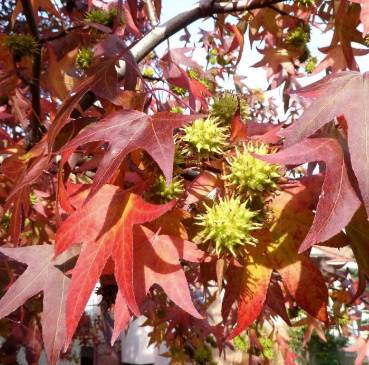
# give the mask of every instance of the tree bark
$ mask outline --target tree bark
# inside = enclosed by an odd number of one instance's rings
[[[28,147],[30,147],[40,140],[45,129],[41,123],[41,112],[40,89],[41,61],[41,45],[39,33],[32,6],[30,0],[21,0],[22,5],[23,9],[30,31],[30,32],[35,39],[37,43],[37,50],[33,56],[32,71],[32,79],[29,84],[32,98],[32,114],[30,124],[30,129],[28,143]]]

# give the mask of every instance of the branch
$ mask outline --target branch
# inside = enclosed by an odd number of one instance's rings
[[[37,43],[37,51],[33,56],[32,73],[32,78],[30,86],[31,93],[32,99],[32,115],[31,119],[30,128],[29,145],[31,146],[41,139],[42,135],[45,130],[43,126],[40,121],[41,114],[40,91],[41,60],[41,46],[40,37],[37,25],[30,0],[21,0],[22,5],[23,9],[30,31],[32,35],[35,39]]]
[[[25,76],[22,72],[18,66],[15,56],[13,54],[13,66],[15,70],[17,77],[27,86],[31,86],[32,82],[27,78]]]
[[[249,1],[242,0],[242,1],[222,3],[207,2],[209,3],[205,6],[200,4],[187,11],[176,16],[165,23],[156,27],[130,49],[131,52],[136,61],[139,62],[144,58],[155,48],[162,42],[195,21],[215,14],[242,12],[267,7],[274,4],[282,2],[284,0],[274,0],[254,2],[248,5]],[[119,78],[123,78],[126,70],[125,63],[122,59],[117,70]]]
[[[86,25],[82,24],[78,24],[80,25],[73,26],[69,28],[62,30],[58,32],[50,33],[52,34],[45,35],[40,38],[41,43],[49,42],[63,37],[68,35],[71,32],[77,29],[83,28]]]
[[[263,0],[249,4],[249,0],[243,0],[239,1],[225,2],[200,1],[200,4],[174,17],[165,23],[156,27],[136,43],[130,50],[136,62],[139,62],[143,59],[161,43],[179,31],[183,29],[195,21],[215,14],[234,13],[248,11],[256,9],[265,8],[278,3],[283,2],[283,0]],[[85,110],[94,103],[95,98],[92,92],[88,92],[82,99],[80,105],[81,109]],[[126,70],[126,65],[124,60],[120,60],[117,69],[118,77],[121,81],[124,78]],[[73,113],[73,118],[81,114],[75,110]]]
[[[304,23],[304,20],[285,11],[276,7],[273,5],[269,5],[268,7],[281,15],[290,17],[300,22]]]

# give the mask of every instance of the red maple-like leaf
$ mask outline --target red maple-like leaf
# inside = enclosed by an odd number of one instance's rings
[[[60,107],[48,131],[47,137],[49,150],[52,151],[55,147],[55,142],[57,137],[63,128],[69,121],[73,110],[87,92],[91,90],[95,91],[98,90],[98,95],[108,99],[108,100],[112,100],[116,97],[118,89],[117,84],[117,75],[115,67],[116,59],[110,57],[102,62],[90,67],[88,76],[83,80],[72,90],[73,94],[72,96],[66,99]]]
[[[239,104],[238,107],[235,113],[232,118],[231,123],[231,133],[230,140],[232,143],[246,140],[248,136],[247,126],[241,119],[240,108]]]
[[[352,166],[358,181],[363,201],[365,205],[367,212],[369,211],[369,182],[368,178],[369,172],[369,150],[368,135],[367,131],[369,127],[369,105],[367,101],[367,96],[369,93],[369,73],[361,74],[357,72],[342,72],[337,74],[328,76],[321,80],[297,91],[297,95],[313,99],[313,101],[296,123],[285,129],[281,134],[286,137],[286,145],[288,146],[301,141],[305,138],[310,136],[323,126],[341,114],[345,115],[348,125],[348,142]]]
[[[369,358],[369,338],[365,339],[359,336],[357,336],[353,345],[345,347],[344,350],[348,352],[354,352],[358,353],[358,354],[355,360],[354,365],[362,365],[367,357],[368,360]]]
[[[170,50],[162,59],[163,73],[168,82],[178,87],[184,88],[189,91],[189,98],[190,106],[194,109],[196,108],[195,101],[199,100],[203,108],[207,110],[207,103],[205,97],[211,95],[208,89],[198,80],[190,77],[184,69],[179,65],[182,64],[199,71],[203,70],[198,64],[189,57],[185,55],[192,48],[183,48],[181,49]]]
[[[351,0],[352,2],[360,4],[361,8],[360,18],[363,25],[364,26],[363,31],[363,35],[365,35],[369,33],[369,1],[367,0]]]
[[[198,262],[204,257],[204,253],[198,249],[196,245],[180,238],[167,235],[158,235],[146,227],[137,225],[134,229],[134,287],[137,302],[140,303],[145,299],[146,295],[153,284],[159,284],[171,300],[186,312],[197,318],[202,318],[193,304],[184,272],[180,263],[180,259],[192,262]],[[118,292],[115,308],[116,315],[112,342],[114,342],[131,317],[127,304],[121,292]]]
[[[262,310],[265,302],[272,272],[272,268],[262,264],[253,262],[252,258],[245,266],[242,271],[241,284],[241,292],[238,300],[237,321],[237,325],[229,336],[229,339],[233,338],[241,333],[246,328],[252,324],[258,317]]]
[[[104,118],[102,121],[89,127],[84,130],[68,144],[62,149],[67,155],[72,153],[78,146],[91,142],[104,141],[109,143],[109,147],[105,153],[101,161],[93,182],[88,199],[92,197],[113,175],[129,152],[139,149],[145,149],[157,163],[162,170],[168,183],[170,182],[172,177],[174,154],[175,148],[173,140],[173,130],[178,127],[199,117],[195,115],[181,115],[174,113],[164,112],[149,116],[147,114],[134,110],[126,111],[122,110],[113,113]]]
[[[224,327],[220,324],[214,325],[210,325],[208,318],[196,318],[185,312],[177,307],[171,307],[165,310],[165,314],[161,321],[162,323],[169,322],[166,331],[166,336],[171,335],[176,332],[180,332],[181,328],[183,328],[187,330],[190,329],[194,332],[199,334],[203,338],[205,338],[211,334],[215,337],[219,350],[221,349],[224,342]]]
[[[284,361],[285,365],[294,365],[296,364],[296,360],[298,357],[295,353],[291,351],[285,338],[279,334],[277,334],[277,343],[280,351],[284,359]]]
[[[356,300],[363,293],[366,288],[366,278],[369,274],[369,262],[367,259],[367,254],[369,246],[368,238],[369,234],[369,224],[368,217],[364,208],[365,207],[361,207],[355,214],[350,223],[347,225],[346,230],[347,237],[359,268],[359,279],[357,284],[356,293],[353,293],[352,301]]]
[[[319,51],[324,54],[326,54],[326,56],[316,67],[313,72],[313,74],[318,74],[328,68],[334,72],[336,72],[348,69],[349,67],[345,54],[347,47],[342,46],[341,44],[338,44],[333,47],[332,46],[319,48]],[[359,70],[359,66],[358,66],[354,56],[363,56],[369,53],[369,49],[359,49],[350,47],[352,58],[350,58],[351,64],[351,68],[354,68],[355,70]]]
[[[113,345],[120,334],[124,328],[125,328],[132,317],[132,313],[129,309],[126,301],[121,291],[119,290],[118,290],[114,307],[114,327],[111,339],[111,345]]]
[[[153,284],[159,284],[164,290],[170,299],[185,311],[197,318],[203,318],[194,307],[190,294],[187,288],[187,281],[179,260],[195,261],[199,262],[203,255],[202,251],[198,250],[195,244],[177,237],[165,235],[157,235],[150,230],[142,226],[136,226],[134,230],[135,247],[134,254],[134,279],[137,284],[136,287],[137,298],[143,299]]]
[[[284,295],[281,287],[277,280],[272,276],[272,280],[270,281],[268,290],[265,303],[271,310],[273,314],[279,315],[288,325],[291,325],[289,317],[286,308]]]
[[[191,51],[192,53],[196,50],[195,49],[194,47],[180,47],[182,48],[178,48],[170,49],[168,52],[163,58],[163,60],[169,63],[174,63],[178,65],[183,65],[193,69],[198,70],[202,72],[202,68],[191,56]]]
[[[221,189],[222,185],[216,175],[208,171],[204,171],[199,175],[196,178],[187,188],[187,194],[185,202],[188,205],[196,203],[200,201],[204,200],[210,196],[212,192],[218,190],[216,189]]]
[[[66,338],[65,307],[66,298],[70,282],[70,279],[66,276],[55,266],[61,264],[68,258],[64,255],[53,261],[54,253],[54,247],[51,245],[42,245],[17,248],[0,248],[0,252],[8,256],[17,261],[27,264],[28,266],[24,272],[10,287],[0,301],[0,318],[5,317],[21,306],[30,298],[42,291],[43,295],[42,333],[45,350],[48,360],[51,365],[55,365],[59,357],[59,353],[63,346]]]
[[[229,336],[230,339],[236,336],[255,321],[261,312],[266,302],[270,280],[273,269],[278,271],[289,294],[295,299],[299,306],[308,312],[312,317],[324,322],[328,321],[327,308],[328,292],[322,275],[310,260],[306,253],[298,254],[298,247],[308,231],[313,218],[310,207],[310,200],[314,200],[315,190],[314,184],[306,185],[302,184],[295,187],[287,189],[274,198],[271,207],[276,217],[279,217],[271,227],[270,231],[264,230],[260,233],[259,242],[255,248],[250,248],[247,259],[243,263],[243,268],[234,270],[234,278],[230,281],[234,287],[226,288],[225,301],[229,307],[232,300],[227,291],[236,291],[230,294],[238,303],[237,324]],[[306,288],[312,282],[316,283],[307,292]],[[236,285],[240,285],[239,289],[235,289]],[[239,292],[238,298],[234,296]]]
[[[74,244],[83,242],[82,250],[72,274],[72,280],[67,301],[67,340],[65,344],[69,344],[91,293],[109,258],[112,257],[115,265],[115,277],[119,288],[132,312],[137,315],[140,313],[135,295],[133,283],[133,225],[143,223],[154,220],[169,210],[174,206],[175,201],[162,205],[154,205],[146,202],[139,196],[129,191],[124,191],[114,185],[104,185],[95,196],[79,209],[77,210],[62,223],[56,235],[56,254],[59,254]]]
[[[324,161],[326,165],[324,183],[323,181],[322,192],[316,210],[314,221],[308,233],[300,247],[300,253],[317,243],[324,242],[340,232],[349,222],[361,203],[354,190],[349,180],[342,150],[340,145],[336,140],[327,138],[318,138],[314,139],[307,139],[298,144],[274,154],[263,156],[255,156],[267,162],[288,165],[298,165],[309,162]]]
[[[325,342],[327,341],[326,338],[324,330],[323,330],[321,322],[320,322],[316,319],[310,316],[308,316],[294,323],[293,324],[294,327],[306,326],[305,332],[304,333],[304,337],[302,345],[304,346],[309,342],[314,331],[315,331],[320,339]]]

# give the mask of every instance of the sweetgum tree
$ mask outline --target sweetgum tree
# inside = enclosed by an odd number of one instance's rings
[[[84,307],[99,282],[103,313],[114,320],[113,330],[105,333],[112,345],[134,316],[145,315],[153,329],[149,336],[153,344],[166,343],[172,363],[211,364],[211,348],[246,350],[252,363],[272,364],[283,357],[285,364],[294,364],[296,356],[273,320],[279,316],[289,325],[304,326],[306,343],[314,329],[324,340],[324,327],[334,326],[347,335],[351,305],[368,305],[364,292],[369,271],[369,73],[360,74],[356,57],[368,55],[369,4],[368,0],[274,0],[228,1],[204,0],[164,23],[160,22],[161,0],[84,1],[10,0],[1,3],[0,32],[0,87],[1,159],[0,192],[1,282],[2,296],[0,300],[1,334],[5,339],[1,351],[1,364],[16,364],[15,352],[24,345],[28,362],[35,365],[43,348],[50,364],[55,364],[74,338],[86,339]],[[311,260],[310,253],[312,246],[350,247],[360,269],[356,280],[343,270],[334,271]],[[257,47],[262,59],[253,66],[265,69],[270,88],[283,90],[283,100],[274,100],[260,89],[251,89],[243,77],[253,70],[238,67],[246,42]],[[204,58],[193,57],[192,36],[186,27],[198,19],[207,19],[208,30],[201,30],[196,46]],[[311,32],[328,32],[330,44],[320,49],[322,61],[309,51]],[[156,47],[180,31],[184,47],[158,52]],[[221,303],[219,321],[209,318],[208,307],[216,300]],[[312,73],[316,82],[300,88],[299,79]],[[367,342],[358,339],[359,363],[365,357]],[[220,86],[226,77],[233,82],[226,90]],[[285,114],[276,111],[284,104]]]

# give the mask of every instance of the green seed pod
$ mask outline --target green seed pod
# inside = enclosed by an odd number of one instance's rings
[[[96,23],[104,25],[110,27],[112,27],[114,23],[114,20],[117,15],[118,14],[116,9],[107,10],[95,9],[88,12],[85,17],[85,20]]]
[[[164,176],[160,175],[159,179],[153,187],[154,195],[159,197],[161,202],[165,203],[175,198],[178,198],[183,192],[183,184],[182,180],[177,177],[173,178],[171,183],[168,187],[167,185]]]
[[[350,323],[350,319],[347,313],[343,313],[338,319],[338,322],[340,326],[344,326]]]
[[[247,352],[247,351],[249,347],[249,343],[247,337],[244,335],[237,335],[233,340],[233,344],[236,350],[240,351],[241,352]]]
[[[82,70],[86,70],[91,66],[94,53],[93,49],[89,48],[82,48],[78,51],[75,64],[78,69]]]
[[[5,212],[1,218],[1,224],[4,229],[7,230],[10,224],[11,219],[12,215],[10,211]]]
[[[259,338],[259,341],[260,343],[263,347],[263,355],[266,359],[271,360],[274,358],[275,354],[273,345],[273,341],[269,338]]]
[[[215,251],[218,256],[225,252],[230,252],[233,256],[237,256],[237,247],[257,243],[257,241],[251,234],[253,230],[260,229],[262,225],[254,221],[258,213],[247,208],[246,203],[241,203],[240,197],[230,197],[232,198],[222,200],[210,207],[206,206],[206,213],[197,216],[198,224],[202,227],[195,240],[200,243],[201,242],[212,241],[215,246]]]
[[[32,192],[29,193],[29,198],[30,202],[32,205],[36,205],[39,201],[38,197],[37,196],[37,195]]]
[[[212,88],[212,84],[211,83],[208,79],[204,78],[200,78],[200,76],[199,72],[193,69],[189,69],[188,71],[187,69],[187,73],[190,79],[193,79],[198,81],[205,87],[210,90]]]
[[[211,108],[211,115],[214,117],[219,118],[222,124],[229,124],[233,116],[237,109],[238,103],[237,96],[230,92],[226,92],[221,95],[215,98],[214,97],[214,102]],[[250,110],[248,105],[245,99],[240,99],[240,112],[242,120],[247,120],[250,115]]]
[[[210,348],[208,346],[204,345],[203,346],[196,348],[194,355],[194,359],[197,365],[198,364],[209,364],[209,360],[210,362],[212,358],[212,353]]]
[[[217,62],[217,58],[214,56],[210,56],[209,55],[208,60],[211,65],[215,65]]]
[[[31,56],[39,52],[38,45],[36,40],[33,36],[26,34],[12,34],[6,36],[4,42],[5,47],[12,53],[17,60],[20,60],[22,57]]]
[[[289,30],[286,36],[286,42],[288,45],[298,49],[303,49],[305,46],[310,40],[310,26],[308,25],[302,25],[304,26],[299,26]]]
[[[180,96],[185,96],[187,94],[187,90],[184,88],[177,86],[173,86],[175,85],[171,86],[171,90],[176,94]]]
[[[170,112],[179,114],[183,114],[184,110],[182,107],[178,106],[175,106],[171,108],[170,111]]]
[[[187,71],[187,75],[192,79],[199,80],[200,76],[199,72],[193,69],[188,69]]]
[[[185,163],[185,151],[184,151],[177,145],[175,147],[174,166],[175,170],[177,168]]]
[[[297,0],[297,2],[298,6],[303,7],[310,7],[315,5],[315,1],[313,0]]]
[[[222,153],[224,147],[227,146],[227,138],[228,140],[227,128],[220,126],[217,118],[208,117],[207,119],[199,119],[195,120],[192,124],[184,127],[183,130],[185,133],[182,140],[188,143],[190,148],[186,152],[190,153],[194,151],[195,153],[208,155],[215,153]]]
[[[317,62],[317,57],[311,56],[307,59],[305,67],[305,71],[310,74],[311,73],[313,72],[316,66]]]
[[[143,73],[143,76],[150,78],[152,78],[154,75],[154,69],[151,67],[145,67],[143,70],[142,75]]]
[[[279,166],[268,163],[255,158],[249,153],[251,152],[262,155],[265,155],[269,153],[268,146],[264,144],[256,145],[249,143],[243,146],[243,152],[236,148],[236,155],[226,160],[230,166],[230,173],[223,178],[239,193],[245,193],[251,196],[265,192],[270,192],[275,191],[278,187],[278,182],[282,175]]]
[[[369,47],[369,34],[368,34],[364,37],[364,41],[365,45]]]
[[[198,80],[204,87],[211,91],[212,90],[214,90],[214,83],[212,83],[209,79],[205,78],[202,78]]]

